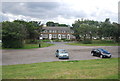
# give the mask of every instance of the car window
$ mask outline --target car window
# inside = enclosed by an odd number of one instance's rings
[[[61,51],[59,52],[61,53],[67,53],[67,51],[63,50]]]
[[[97,52],[99,50],[95,49],[93,50]]]
[[[57,50],[56,52],[58,53],[60,51]]]
[[[110,53],[108,51],[103,49],[98,49],[101,51],[106,53]]]
[[[96,52],[101,52],[98,50],[96,50]]]

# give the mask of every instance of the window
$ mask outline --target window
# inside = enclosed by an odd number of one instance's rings
[[[54,34],[54,29],[53,32]]]
[[[44,30],[44,33],[48,32],[46,31],[48,30]]]
[[[50,33],[53,31],[49,30]]]

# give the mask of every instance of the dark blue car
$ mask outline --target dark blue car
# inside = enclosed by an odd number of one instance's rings
[[[91,55],[94,56],[98,56],[102,58],[109,57],[107,58],[111,58],[112,54],[111,56],[111,53],[104,49],[100,48],[96,49],[94,49],[91,51]]]

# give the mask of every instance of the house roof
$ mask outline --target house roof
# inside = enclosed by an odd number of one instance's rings
[[[43,29],[48,30],[62,30],[69,31],[73,31],[69,28],[71,27],[43,27]]]

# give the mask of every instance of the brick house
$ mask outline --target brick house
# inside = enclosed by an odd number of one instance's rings
[[[40,33],[42,34],[41,35],[40,39],[74,39],[75,38],[72,34],[75,32],[69,28],[71,27],[43,27],[44,31]]]

